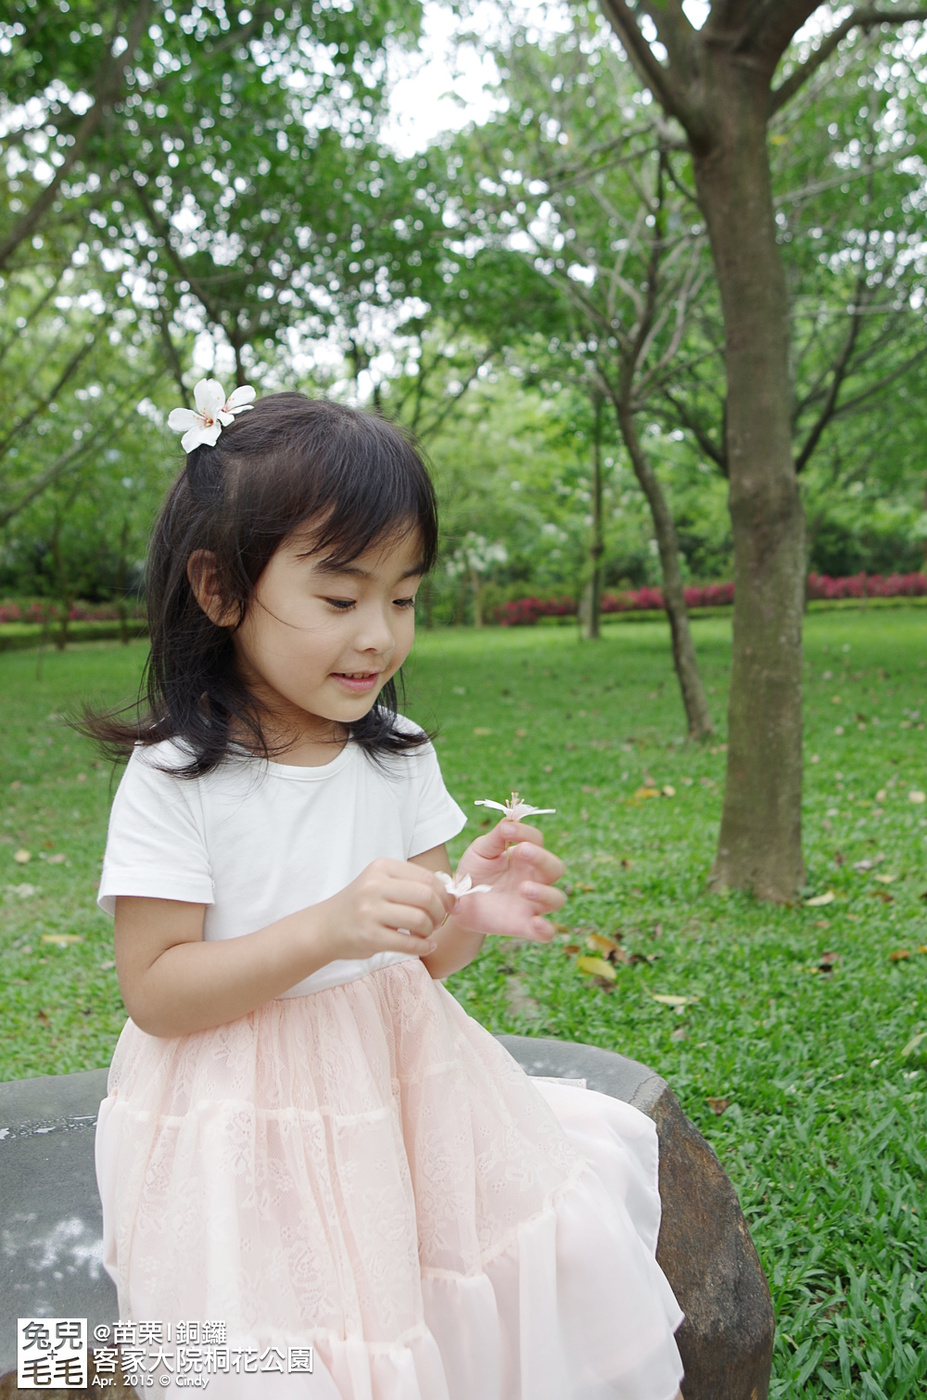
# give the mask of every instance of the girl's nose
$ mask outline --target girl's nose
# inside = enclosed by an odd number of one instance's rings
[[[378,608],[360,611],[358,615],[360,626],[356,642],[358,649],[364,651],[374,651],[386,658],[393,650],[395,639],[390,620],[384,611]]]

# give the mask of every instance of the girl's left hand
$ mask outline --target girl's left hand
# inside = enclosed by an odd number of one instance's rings
[[[475,840],[464,853],[459,863],[457,875],[470,875],[473,884],[491,885],[490,893],[468,895],[458,900],[452,916],[457,924],[474,932],[509,936],[538,941],[549,941],[555,932],[543,915],[557,911],[564,904],[566,896],[552,886],[564,873],[564,862],[543,847],[543,834],[537,828],[505,818],[491,831]]]

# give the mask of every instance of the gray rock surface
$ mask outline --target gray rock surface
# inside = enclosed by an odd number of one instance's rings
[[[677,1336],[686,1369],[684,1400],[767,1400],[774,1321],[768,1288],[734,1191],[712,1149],[685,1116],[664,1080],[643,1064],[595,1047],[530,1037],[502,1036],[500,1040],[530,1075],[585,1079],[588,1086],[638,1107],[656,1121],[660,1142],[663,1215],[658,1258],[687,1317]],[[0,1084],[0,1374],[0,1397],[29,1394],[10,1387],[9,1371],[16,1371],[15,1320],[24,1316],[87,1316],[89,1327],[117,1320],[116,1292],[102,1265],[102,1223],[93,1165],[93,1133],[98,1105],[105,1094],[106,1070]]]
[[[0,1083],[0,1377],[16,1367],[16,1317],[88,1317],[88,1327],[117,1319],[116,1290],[102,1265],[102,1216],[96,1185],[93,1159],[94,1130],[99,1103],[106,1093],[106,1070]]]

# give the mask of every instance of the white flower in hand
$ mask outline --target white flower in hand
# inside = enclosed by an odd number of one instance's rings
[[[173,409],[169,416],[168,425],[172,430],[184,433],[180,444],[187,454],[200,444],[215,445],[224,426],[230,425],[237,414],[252,409],[257,390],[248,385],[237,388],[227,398],[221,385],[215,379],[202,379],[195,385],[194,392],[196,411],[185,408]]]
[[[554,814],[557,809],[540,809],[522,801],[519,794],[513,790],[510,800],[503,804],[492,800],[484,799],[476,800],[474,805],[481,805],[502,811],[507,819],[519,821],[528,816],[533,816],[541,814]]]
[[[449,894],[459,899],[467,895],[491,892],[491,887],[487,885],[481,885],[473,886],[470,874],[454,877],[443,871],[435,872]]]

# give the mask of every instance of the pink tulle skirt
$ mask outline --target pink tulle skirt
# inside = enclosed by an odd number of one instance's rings
[[[313,1347],[313,1372],[209,1375],[208,1396],[302,1400],[673,1400],[683,1372],[673,1335],[683,1316],[654,1257],[660,1217],[656,1132],[650,1120],[631,1107],[581,1087],[532,1082],[494,1038],[472,1019],[415,958],[305,997],[275,1000],[232,1024],[174,1039],[151,1038],[128,1021],[118,1044],[97,1129],[97,1173],[103,1203],[105,1264],[116,1282],[122,1320],[225,1322],[229,1344],[266,1351]],[[159,1393],[180,1395],[177,1379]]]

